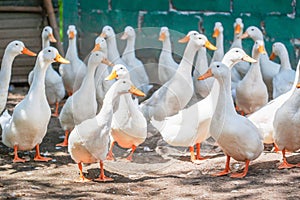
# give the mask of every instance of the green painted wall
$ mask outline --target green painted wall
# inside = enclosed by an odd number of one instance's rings
[[[100,33],[103,25],[110,25],[114,28],[116,33],[122,32],[126,25],[130,25],[139,29],[137,43],[140,47],[144,44],[152,48],[159,48],[161,44],[157,40],[160,26],[167,26],[177,34],[172,39],[175,50],[179,55],[185,47],[177,44],[177,40],[181,35],[185,34],[190,30],[202,30],[214,44],[215,40],[211,36],[213,31],[214,23],[218,21],[222,22],[224,29],[224,41],[225,49],[227,51],[233,38],[233,24],[236,17],[241,17],[245,25],[245,29],[251,25],[265,28],[266,48],[270,54],[272,43],[279,41],[285,43],[288,49],[293,67],[295,68],[298,58],[295,52],[298,52],[300,47],[295,42],[300,36],[300,0],[297,4],[295,0],[254,0],[250,1],[246,0],[134,0],[130,1],[126,0],[63,0],[64,12],[63,16],[64,20],[64,33],[66,33],[67,25],[72,24],[77,25],[79,32],[79,42],[80,56],[84,57],[93,46],[95,37]],[[249,39],[243,41],[244,48],[250,54],[253,42]],[[118,40],[121,51],[125,42]],[[150,31],[145,27],[157,27]],[[158,54],[155,50],[153,55],[157,58]],[[67,41],[65,40],[64,46],[67,47]],[[137,54],[146,57],[150,54],[145,55]],[[153,40],[151,45],[149,40]]]

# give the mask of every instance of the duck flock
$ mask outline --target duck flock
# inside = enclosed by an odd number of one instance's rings
[[[230,174],[234,178],[246,177],[250,161],[258,158],[264,149],[264,144],[274,144],[275,151],[282,151],[283,160],[278,169],[297,167],[300,165],[288,163],[285,155],[286,151],[297,151],[300,147],[300,100],[299,63],[295,72],[291,66],[287,50],[283,43],[279,42],[274,43],[269,57],[265,49],[262,31],[254,26],[250,26],[243,32],[244,26],[241,18],[237,18],[234,24],[234,39],[229,51],[224,53],[223,42],[223,27],[221,22],[216,22],[213,35],[216,40],[216,46],[209,42],[206,36],[196,31],[191,31],[178,42],[187,44],[183,56],[179,64],[172,57],[171,35],[168,27],[161,27],[158,39],[163,43],[158,64],[158,78],[163,85],[152,93],[148,93],[152,86],[143,64],[135,55],[135,44],[136,34],[134,28],[127,26],[121,38],[128,41],[121,57],[119,53],[115,33],[112,27],[104,26],[100,35],[95,40],[94,48],[84,61],[79,58],[76,43],[77,32],[75,25],[69,25],[67,33],[69,41],[65,58],[59,55],[58,50],[50,46],[50,42],[56,42],[51,27],[45,26],[42,32],[42,49],[37,56],[36,64],[28,76],[29,90],[24,99],[15,106],[12,115],[5,109],[6,105],[13,61],[17,55],[24,54],[35,56],[21,41],[13,41],[8,44],[3,56],[0,74],[0,104],[2,135],[2,141],[7,147],[15,149],[13,162],[26,162],[18,156],[18,151],[36,150],[34,161],[48,161],[52,159],[40,155],[39,146],[46,134],[51,115],[50,105],[55,104],[55,111],[52,115],[58,117],[61,126],[65,133],[64,141],[56,146],[68,147],[69,154],[78,165],[80,173],[80,181],[87,181],[82,172],[82,163],[100,163],[100,176],[94,181],[112,181],[104,173],[103,160],[114,160],[113,148],[115,143],[124,148],[131,148],[131,152],[127,158],[130,162],[136,148],[147,139],[147,125],[153,125],[169,145],[189,148],[192,163],[204,159],[200,153],[200,144],[211,136],[227,157],[225,169],[213,176],[222,176],[230,173],[230,158],[246,163],[243,172]],[[254,40],[251,57],[244,52],[241,41],[246,38]],[[55,62],[60,62],[59,73],[50,65]],[[59,104],[66,96],[68,97],[59,114]],[[214,51],[211,60],[207,57],[207,49]],[[270,61],[277,56],[280,58],[280,64]]]

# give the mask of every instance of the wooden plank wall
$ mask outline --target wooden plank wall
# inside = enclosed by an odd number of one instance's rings
[[[8,43],[14,40],[19,40],[23,42],[27,48],[37,53],[41,50],[41,38],[40,36],[43,25],[43,19],[42,14],[36,13],[22,13],[18,12],[16,13],[12,12],[10,13],[0,12],[0,49],[1,61],[6,47]],[[11,83],[26,83],[28,74],[32,69],[35,63],[35,57],[30,57],[26,55],[18,55],[13,64],[12,72],[12,76]]]

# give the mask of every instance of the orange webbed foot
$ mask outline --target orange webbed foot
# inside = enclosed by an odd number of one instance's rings
[[[69,146],[68,145],[68,142],[65,142],[64,140],[64,142],[56,144],[56,146],[65,147]]]
[[[54,113],[50,116],[55,117],[59,117],[59,114],[58,113]]]
[[[244,172],[240,173],[232,173],[230,177],[233,178],[243,178],[248,174]]]
[[[112,152],[108,152],[106,159],[106,160],[110,160],[114,161],[115,160],[114,155]]]
[[[94,181],[99,182],[110,182],[115,180],[109,177],[103,176],[105,177],[100,177],[96,179],[94,179]]]
[[[52,158],[44,157],[43,157],[39,155],[40,156],[35,156],[34,159],[36,161],[48,162],[48,161],[52,160]]]
[[[91,182],[92,180],[87,178],[83,176],[78,177],[80,178],[74,180],[74,182],[78,182],[82,183],[87,182]]]
[[[15,157],[13,161],[14,163],[23,162],[23,163],[27,160],[17,157],[18,158]]]
[[[279,165],[278,169],[291,169],[289,168],[297,167],[297,165],[291,164],[286,161],[283,162],[283,163]]]
[[[222,171],[211,175],[217,177],[218,176],[222,176],[226,175],[230,173],[228,169],[227,171],[226,169]]]

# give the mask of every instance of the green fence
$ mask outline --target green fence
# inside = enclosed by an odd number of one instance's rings
[[[182,33],[186,33],[190,30],[198,30],[207,35],[210,41],[215,41],[211,36],[213,31],[214,23],[218,21],[222,22],[224,29],[224,39],[225,51],[228,50],[233,38],[233,24],[236,17],[242,17],[246,29],[250,24],[264,29],[266,48],[269,53],[271,52],[271,45],[275,42],[279,41],[284,43],[288,49],[293,67],[295,68],[298,58],[299,47],[297,44],[300,37],[300,3],[295,0],[254,0],[250,1],[242,0],[134,0],[130,1],[126,0],[63,0],[63,4],[64,34],[68,25],[73,24],[77,25],[80,34],[79,43],[80,54],[83,58],[92,47],[96,36],[100,33],[103,25],[111,25],[117,34],[124,30],[125,26],[129,25],[142,30],[147,27],[156,27],[167,26],[171,29]],[[244,48],[250,54],[253,42],[250,39],[243,41]],[[64,42],[65,49],[67,44],[65,36]],[[152,38],[158,38],[158,33]],[[173,38],[174,46],[177,41]],[[117,43],[122,43],[119,39]]]

